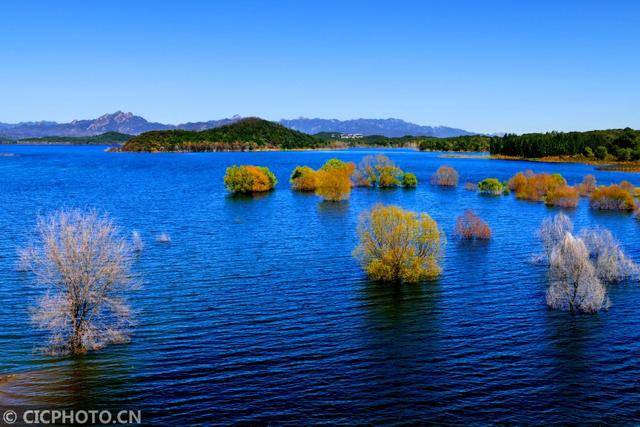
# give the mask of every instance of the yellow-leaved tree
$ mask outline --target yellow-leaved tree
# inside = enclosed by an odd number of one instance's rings
[[[355,164],[351,162],[347,163],[337,159],[329,159],[316,173],[316,195],[317,195],[328,201],[339,201],[348,199],[350,195],[352,185],[351,180],[351,176],[355,168]]]
[[[358,228],[359,244],[354,253],[361,263],[368,276],[373,280],[389,282],[417,282],[437,277],[441,271],[439,263],[443,254],[444,236],[437,224],[427,213],[418,214],[393,205],[388,206],[377,205],[370,211],[364,212],[360,218]]]

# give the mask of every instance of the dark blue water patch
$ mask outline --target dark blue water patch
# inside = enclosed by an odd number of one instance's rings
[[[603,185],[626,179],[639,186],[638,174],[598,171],[587,165],[442,158],[440,154],[401,150],[175,154],[106,153],[98,147],[0,146],[0,153],[13,152],[13,157],[0,156],[0,346],[0,371],[13,376],[0,383],[0,399],[4,402],[75,406],[140,407],[154,421],[169,424],[252,422],[309,423],[597,423],[629,424],[639,421],[640,290],[635,282],[610,287],[611,310],[592,316],[550,311],[545,304],[545,268],[530,261],[541,250],[534,234],[543,219],[559,211],[539,203],[519,201],[512,196],[486,197],[462,189],[446,190],[428,185],[430,175],[443,163],[458,169],[461,183],[495,177],[504,181],[518,171],[560,172],[573,184],[592,172]],[[40,291],[26,274],[15,271],[16,248],[26,243],[38,215],[62,207],[96,208],[110,213],[126,233],[139,230],[146,244],[135,269],[144,277],[144,286],[131,297],[138,323],[131,342],[77,359],[55,359],[34,351],[46,337],[28,323],[29,309]],[[355,230],[360,213],[381,202],[431,214],[448,236],[441,278],[420,285],[395,287],[367,281],[352,253],[356,243]],[[357,162],[363,155],[384,152],[407,171],[415,172],[421,184],[414,190],[354,189],[349,202],[325,204],[311,194],[291,192],[287,178],[296,165],[318,167],[331,157]],[[639,223],[629,214],[593,212],[584,199],[576,210],[566,210],[578,229],[598,225],[610,228],[633,259],[640,260]],[[268,165],[280,180],[275,192],[251,197],[233,197],[226,193],[221,178],[230,164]],[[490,224],[494,236],[490,242],[461,242],[452,237],[456,216],[471,208]],[[159,233],[168,233],[172,242],[163,244],[154,240]]]

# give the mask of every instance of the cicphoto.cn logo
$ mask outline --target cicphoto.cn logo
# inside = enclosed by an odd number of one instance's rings
[[[142,415],[140,410],[121,410],[117,411],[92,409],[88,410],[62,409],[29,409],[22,411],[16,411],[12,409],[7,409],[3,411],[2,417],[3,425],[20,424],[47,425],[105,425],[109,424],[113,425],[124,424],[122,425],[141,424],[142,420]]]

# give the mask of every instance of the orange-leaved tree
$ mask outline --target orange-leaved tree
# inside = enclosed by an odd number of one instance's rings
[[[515,192],[517,198],[535,201],[543,201],[548,192],[558,187],[566,185],[566,180],[559,174],[551,174],[545,173],[535,174],[532,172],[528,171],[525,173],[520,172],[511,178],[508,183],[509,188]]]
[[[546,195],[544,200],[547,205],[563,207],[568,208],[574,208],[578,205],[579,199],[579,191],[574,187],[565,185],[561,185],[552,188],[548,191]]]
[[[233,193],[244,193],[263,192],[272,190],[275,186],[277,182],[274,174],[266,167],[249,165],[235,165],[227,168],[224,178],[224,182],[227,189]]]
[[[590,201],[590,207],[595,209],[606,210],[619,210],[623,211],[634,210],[636,206],[634,199],[631,193],[620,186],[614,184],[607,187],[600,187],[595,190],[591,196]]]
[[[307,192],[311,191],[315,191],[317,187],[317,172],[313,169],[307,166],[297,166],[294,170],[290,178],[291,185],[294,190]]]

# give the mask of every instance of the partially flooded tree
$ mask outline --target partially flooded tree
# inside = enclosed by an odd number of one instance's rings
[[[594,209],[607,210],[634,211],[636,207],[633,195],[628,191],[630,187],[623,187],[614,184],[607,187],[598,187],[593,193],[590,198],[590,207]]]
[[[491,230],[487,223],[471,210],[466,210],[463,214],[458,217],[456,221],[455,231],[457,236],[462,239],[469,240],[487,240],[491,238]]]
[[[606,288],[599,279],[595,269],[589,259],[589,252],[582,240],[574,237],[571,233],[567,232],[558,245],[553,248],[550,257],[550,264],[548,273],[549,283],[546,295],[546,301],[551,308],[578,312],[594,313],[609,306],[609,300],[606,292]]]
[[[408,172],[403,174],[402,182],[402,186],[406,188],[414,188],[418,185],[418,181],[416,175],[412,173]]]
[[[135,229],[132,233],[132,248],[134,252],[141,252],[144,248],[144,243],[141,236],[140,232],[136,230]]]
[[[481,193],[495,195],[501,195],[503,192],[503,185],[498,179],[494,178],[487,178],[478,183],[477,188]]]
[[[421,280],[434,278],[440,274],[441,270],[439,263],[442,253],[443,237],[435,221],[426,212],[419,215],[411,211],[406,211],[397,206],[376,205],[372,210],[361,215],[358,227],[359,244],[354,253],[371,279],[389,282],[417,282]]]
[[[589,252],[589,257],[595,267],[598,277],[603,281],[608,283],[621,281],[638,274],[640,268],[636,264],[625,255],[619,243],[608,229],[595,228],[581,231],[580,237],[584,242]]]
[[[337,159],[329,159],[317,172],[317,179],[316,194],[325,200],[334,202],[349,199],[352,185],[351,181],[351,177],[356,165],[350,162],[346,163]]]
[[[547,205],[556,206],[567,208],[573,208],[577,207],[579,200],[579,191],[574,187],[569,186],[565,185],[559,185],[561,186],[554,187],[549,190],[544,198],[544,200]]]
[[[444,165],[439,167],[435,174],[431,178],[431,183],[435,185],[444,186],[457,186],[458,182],[458,173],[452,166]]]
[[[590,197],[592,193],[596,190],[597,186],[597,182],[595,176],[587,173],[584,177],[581,183],[576,186],[579,192],[580,196],[585,197]]]
[[[317,187],[317,174],[315,170],[307,166],[297,166],[292,173],[290,178],[290,182],[293,189],[298,191],[307,192],[315,191]]]
[[[545,259],[549,260],[554,247],[558,245],[563,239],[566,233],[571,233],[573,230],[573,224],[569,218],[562,213],[558,213],[553,217],[549,217],[544,219],[541,227],[538,233],[543,245]]]
[[[390,159],[386,155],[379,154],[377,155],[367,155],[362,159],[353,173],[352,178],[354,186],[358,186],[371,187],[376,186],[382,188],[395,187],[400,185],[404,174],[402,170]]]
[[[33,245],[21,251],[21,260],[26,268],[34,273],[38,284],[46,288],[46,294],[38,301],[31,318],[38,327],[50,332],[50,352],[57,354],[81,354],[91,350],[97,350],[109,344],[127,341],[131,317],[130,309],[125,297],[134,284],[131,272],[132,259],[130,246],[109,218],[96,212],[68,211],[58,211],[46,217],[39,218],[37,224],[37,237]]]

